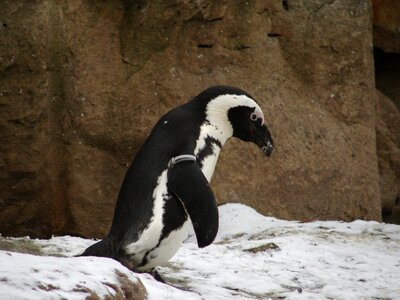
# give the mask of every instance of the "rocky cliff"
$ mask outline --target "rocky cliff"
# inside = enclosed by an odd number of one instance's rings
[[[383,220],[386,222],[392,222],[400,224],[400,110],[400,89],[399,85],[400,81],[400,2],[387,0],[373,0],[373,40],[375,49],[374,53],[375,63],[375,76],[376,86],[379,90],[377,93],[377,122],[376,126],[377,138],[377,149],[380,178],[380,193],[382,208]]]
[[[110,224],[119,187],[127,167],[154,124],[168,110],[184,102],[208,86],[220,84],[237,86],[251,93],[260,103],[276,143],[275,153],[266,160],[255,146],[232,140],[223,150],[212,184],[219,202],[241,202],[252,206],[262,213],[282,218],[306,220],[321,219],[366,219],[381,220],[381,210],[375,126],[376,122],[375,91],[372,41],[371,4],[367,1],[350,0],[282,1],[95,1],[73,0],[65,1],[37,0],[33,1],[1,1],[0,6],[0,128],[1,135],[0,185],[0,232],[4,235],[29,235],[42,237],[66,233],[100,237],[106,233]]]

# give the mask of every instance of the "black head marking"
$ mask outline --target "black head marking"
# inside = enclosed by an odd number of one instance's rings
[[[228,112],[228,118],[232,125],[233,129],[233,136],[238,138],[244,141],[252,141],[255,127],[252,123],[258,121],[256,120],[253,121],[252,115],[255,109],[251,107],[245,106],[239,106],[231,108]]]
[[[255,107],[243,106],[237,106],[229,109],[228,114],[228,118],[232,125],[233,131],[233,136],[247,142],[252,142],[258,145],[267,156],[271,155],[273,147],[273,141],[270,133],[266,125],[262,123],[265,121],[258,115]]]

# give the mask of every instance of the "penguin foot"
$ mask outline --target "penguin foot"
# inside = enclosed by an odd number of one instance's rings
[[[154,279],[158,281],[159,282],[166,284],[166,282],[156,269],[152,269],[149,273],[148,271],[148,274],[152,275]]]

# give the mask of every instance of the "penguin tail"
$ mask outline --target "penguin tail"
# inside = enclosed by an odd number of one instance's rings
[[[112,258],[119,261],[120,243],[113,237],[111,237],[107,236],[107,237],[100,241],[92,245],[85,250],[82,254],[78,255],[79,256],[90,256],[107,257]]]

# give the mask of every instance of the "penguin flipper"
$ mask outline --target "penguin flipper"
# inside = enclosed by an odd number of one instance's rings
[[[207,246],[213,242],[217,234],[219,221],[217,204],[212,190],[208,182],[200,168],[196,162],[182,162],[171,167],[168,171],[168,178],[167,185],[169,189],[182,203],[191,220],[196,235],[198,246],[201,248]]]

